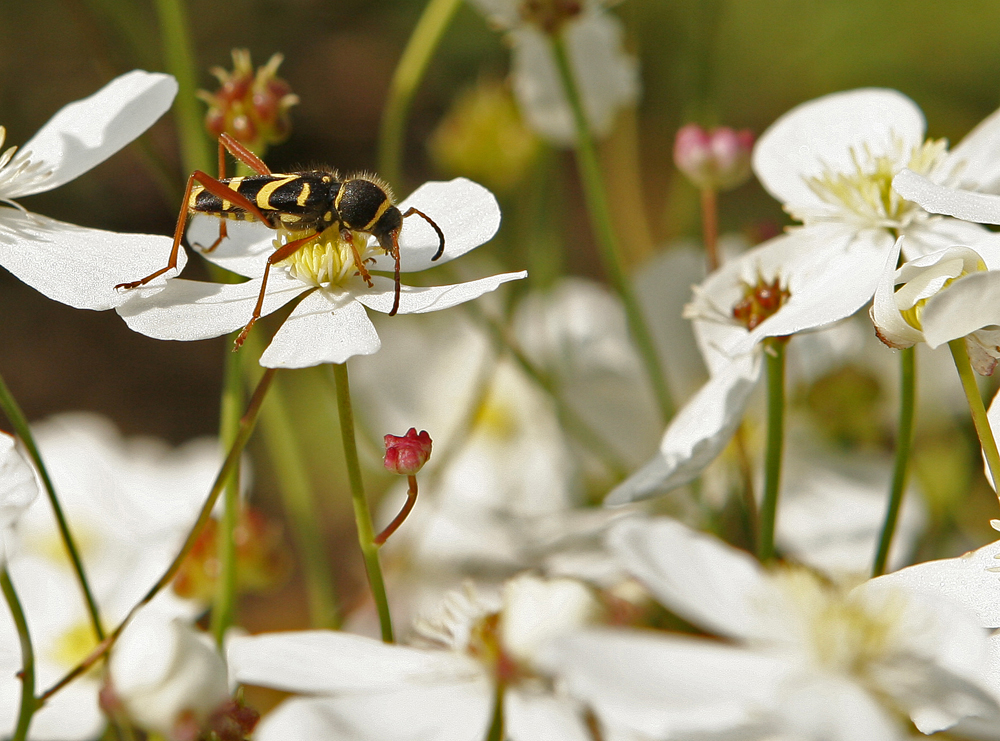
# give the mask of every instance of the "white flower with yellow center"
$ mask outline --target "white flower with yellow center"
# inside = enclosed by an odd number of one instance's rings
[[[115,233],[68,224],[27,211],[13,200],[51,190],[75,179],[112,155],[148,129],[170,106],[177,90],[176,80],[167,75],[136,70],[120,76],[89,97],[62,107],[24,146],[7,148],[0,156],[0,265],[45,296],[77,308],[106,310],[126,300],[113,286],[133,276],[146,274],[158,268],[169,249],[170,239],[164,236]],[[4,142],[6,130],[0,125],[0,149]]]
[[[351,249],[341,238],[339,228],[329,228],[269,272],[261,315],[266,316],[306,293],[279,329],[259,361],[266,367],[304,367],[326,363],[342,363],[354,355],[370,355],[380,349],[380,341],[365,308],[389,314],[394,304],[395,284],[392,278],[373,274],[371,287],[358,275]],[[257,303],[268,255],[288,238],[259,223],[235,222],[229,225],[229,237],[205,258],[250,280],[232,285],[172,279],[164,286],[141,287],[129,292],[133,297],[117,309],[130,328],[153,338],[174,340],[198,340],[224,335],[246,326]],[[401,272],[416,272],[440,265],[466,253],[492,238],[500,223],[500,211],[494,196],[483,187],[462,177],[448,182],[426,183],[398,206],[404,212],[412,206],[432,217],[445,235],[445,249],[439,260],[432,260],[439,248],[439,237],[425,220],[406,219],[399,238]],[[526,277],[524,272],[502,274],[454,285],[418,287],[402,286],[397,314],[424,313],[449,308],[494,290],[502,283]],[[352,241],[370,270],[393,272],[395,264],[369,235],[355,232]],[[188,235],[191,244],[211,245],[219,232],[216,218],[195,218]]]
[[[75,540],[106,631],[114,627],[161,576],[181,546],[216,475],[221,458],[216,441],[198,440],[172,450],[160,441],[146,438],[123,439],[111,423],[95,415],[79,413],[59,415],[34,426],[34,433]],[[48,499],[40,496],[22,517],[8,552],[10,576],[23,604],[36,653],[36,680],[39,691],[50,687],[85,657],[98,643],[85,607],[83,597],[55,523]],[[33,717],[29,738],[39,741],[73,741],[98,737],[105,721],[98,705],[99,672],[80,677],[53,696]],[[0,610],[0,728],[13,728],[18,706],[21,660],[17,635],[8,610]],[[155,598],[150,609],[160,609],[173,616],[192,617],[201,607],[166,590]]]
[[[965,717],[995,721],[1000,715],[991,677],[998,667],[987,632],[974,612],[939,589],[914,589],[890,576],[869,581],[849,590],[833,586],[807,571],[792,568],[767,570],[745,553],[672,520],[624,521],[610,534],[610,544],[624,564],[666,608],[722,640],[647,631],[584,630],[548,644],[538,657],[543,666],[562,677],[570,692],[589,704],[603,722],[651,738],[764,738],[816,741],[827,739],[906,739],[909,719],[925,734],[949,728]]]
[[[544,579],[526,574],[507,581],[499,598],[482,597],[470,591],[451,594],[436,619],[423,621],[421,647],[392,645],[348,633],[324,631],[282,633],[232,639],[227,653],[231,674],[237,682],[276,688],[296,694],[263,719],[254,736],[257,741],[303,741],[321,738],[333,741],[397,740],[478,741],[486,737],[501,689],[503,721],[507,739],[591,740],[580,704],[560,693],[549,675],[540,671],[534,659],[551,639],[593,621],[598,611],[596,600],[584,585],[571,579]]]

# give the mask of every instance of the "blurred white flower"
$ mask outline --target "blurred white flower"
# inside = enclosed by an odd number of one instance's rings
[[[226,665],[208,636],[196,631],[186,622],[174,614],[147,606],[136,613],[113,646],[109,661],[110,685],[116,702],[120,703],[129,719],[145,730],[155,732],[168,739],[187,740],[196,736],[213,714],[227,704],[230,698]]]
[[[561,32],[591,132],[601,138],[609,133],[618,110],[637,103],[641,88],[637,59],[623,50],[623,27],[617,17],[606,11],[602,0],[584,0],[580,3],[547,2],[534,4],[531,10],[518,0],[472,0],[472,4],[479,8],[497,26],[507,31],[512,51],[511,70],[514,92],[525,120],[538,133],[557,144],[571,146],[576,139],[573,117],[553,55],[548,34]]]
[[[254,737],[258,741],[323,739],[352,741],[431,738],[446,741],[476,741],[486,737],[500,686],[504,727],[508,737],[515,739],[555,738],[579,741],[590,739],[581,705],[561,694],[550,676],[539,672],[534,657],[554,637],[592,622],[598,616],[598,603],[587,588],[572,579],[543,579],[526,573],[507,582],[499,597],[489,598],[468,591],[451,593],[435,619],[421,622],[422,647],[392,645],[346,633],[320,631],[264,635],[232,639],[228,651],[229,668],[235,681],[298,693],[263,719]]]
[[[340,237],[339,227],[324,232],[315,244],[306,244],[279,269],[270,271],[261,314],[266,316],[302,294],[306,294],[276,333],[260,362],[267,367],[304,367],[325,363],[342,363],[352,356],[374,354],[382,345],[364,307],[388,314],[394,305],[395,281],[384,276],[372,276],[374,287],[369,288],[355,270],[355,260],[349,246]],[[117,309],[131,329],[156,339],[195,340],[219,336],[247,325],[258,299],[268,255],[276,248],[275,231],[258,222],[238,222],[229,225],[229,237],[205,258],[250,280],[235,285],[172,279],[164,286],[145,286],[128,291],[132,298]],[[500,210],[491,192],[462,177],[451,181],[426,183],[398,206],[404,211],[412,206],[431,216],[445,235],[445,249],[439,260],[431,261],[439,247],[439,238],[427,221],[407,219],[399,237],[401,272],[417,272],[461,256],[492,238],[500,224]],[[506,282],[526,276],[520,271],[449,286],[403,287],[397,314],[415,314],[441,310],[476,298]],[[353,242],[370,269],[393,271],[395,264],[370,235],[355,233]],[[192,244],[212,244],[218,229],[216,218],[195,218],[187,237]]]
[[[123,439],[111,423],[93,414],[76,413],[57,416],[33,426],[36,439],[73,534],[106,629],[114,627],[161,576],[181,546],[221,465],[221,455],[215,440],[196,440],[174,450],[154,438]],[[40,497],[22,517],[9,551],[8,571],[22,601],[36,652],[36,676],[39,689],[50,687],[98,644],[47,498]],[[72,741],[97,737],[105,721],[98,708],[99,678],[87,674],[58,692],[34,715],[29,736],[37,741]],[[21,665],[16,631],[7,611],[0,611],[0,727],[12,728],[21,686],[15,675]],[[150,604],[168,614],[190,618],[202,607],[177,597],[168,588]]]
[[[21,149],[10,147],[0,155],[0,205],[0,231],[0,264],[18,278],[50,298],[77,308],[100,310],[112,308],[125,300],[113,287],[130,276],[152,273],[159,265],[171,242],[168,236],[121,234],[67,224],[28,211],[12,200],[54,189],[80,176],[122,148],[149,128],[170,106],[178,87],[172,76],[135,70],[119,77],[89,97],[62,107]],[[6,135],[0,126],[0,148]]]
[[[18,520],[36,499],[39,490],[33,469],[17,447],[15,438],[5,433],[0,432],[0,568],[4,567],[7,554],[7,543]]]
[[[537,660],[562,678],[570,692],[591,706],[604,723],[653,738],[793,738],[800,741],[836,738],[901,739],[908,737],[900,714],[909,717],[924,734],[949,728],[962,718],[976,716],[996,722],[1000,708],[991,692],[996,665],[987,632],[965,607],[934,587],[923,593],[884,576],[848,590],[828,584],[804,569],[780,568],[768,572],[747,554],[669,519],[621,522],[610,534],[610,546],[666,608],[722,640],[639,631],[584,630],[547,644]],[[982,599],[981,594],[965,590],[967,599]]]

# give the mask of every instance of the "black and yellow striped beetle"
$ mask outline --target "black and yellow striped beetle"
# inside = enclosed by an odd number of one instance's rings
[[[358,273],[369,286],[373,284],[352,237],[352,232],[368,233],[375,238],[384,252],[395,260],[395,295],[390,317],[398,311],[400,297],[400,260],[398,238],[404,218],[418,214],[433,227],[439,238],[439,247],[431,261],[439,259],[445,249],[444,233],[429,216],[411,206],[404,214],[395,206],[388,186],[374,176],[363,174],[341,179],[335,171],[322,169],[287,173],[274,173],[256,156],[228,134],[223,133],[219,140],[219,179],[197,170],[189,177],[167,266],[139,280],[117,285],[117,289],[130,289],[143,285],[176,267],[181,240],[189,213],[202,213],[220,217],[219,237],[202,252],[213,251],[227,235],[226,219],[259,221],[274,229],[282,229],[297,236],[278,248],[268,257],[257,302],[250,320],[237,338],[234,349],[238,349],[261,313],[270,267],[288,258],[322,231],[339,223],[341,239],[350,246]],[[226,150],[253,170],[257,175],[224,178]]]

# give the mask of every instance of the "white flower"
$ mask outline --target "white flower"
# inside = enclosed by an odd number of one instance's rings
[[[169,250],[170,240],[167,236],[120,234],[68,224],[26,211],[12,199],[48,191],[77,178],[139,136],[169,108],[178,88],[175,79],[167,75],[136,70],[119,77],[91,96],[63,107],[22,148],[10,147],[0,155],[0,205],[0,231],[0,265],[48,297],[74,307],[101,310],[112,308],[125,300],[113,287],[133,275],[152,273]],[[0,126],[0,148],[6,133]]]
[[[38,494],[38,486],[33,469],[17,448],[15,438],[5,433],[0,433],[0,568],[4,567],[7,554],[7,542],[11,535],[12,530],[21,516],[35,500]]]
[[[144,438],[123,439],[111,423],[95,415],[79,413],[50,418],[34,427],[35,437],[77,545],[106,630],[115,626],[161,576],[182,544],[215,477],[221,458],[216,441],[193,441],[173,451],[159,440]],[[80,589],[56,526],[48,499],[40,496],[20,520],[15,539],[8,550],[10,576],[21,598],[36,651],[36,681],[40,690],[49,687],[85,657],[97,644]],[[70,741],[97,737],[105,721],[98,707],[99,677],[86,674],[56,694],[34,715],[29,736],[37,741]],[[13,728],[21,685],[14,675],[21,667],[17,636],[8,611],[0,611],[0,728]],[[168,588],[150,604],[173,615],[192,617],[200,605],[180,599]]]
[[[485,737],[493,714],[498,682],[502,682],[504,723],[509,739],[555,738],[580,741],[590,739],[579,704],[554,691],[550,677],[538,672],[534,657],[550,639],[592,621],[597,611],[597,601],[581,583],[567,579],[544,580],[524,574],[506,583],[500,599],[487,599],[468,593],[452,593],[439,618],[422,624],[426,648],[383,644],[375,640],[345,633],[321,631],[263,635],[231,640],[227,656],[233,678],[238,682],[277,688],[301,695],[285,702],[262,721],[254,737],[259,741],[293,741],[319,738],[357,741],[431,738],[443,741],[478,741]]]
[[[788,568],[765,571],[751,556],[671,520],[630,521],[618,525],[610,535],[611,545],[627,567],[674,613],[726,641],[640,631],[585,630],[548,644],[538,661],[563,678],[570,692],[589,704],[604,722],[656,738],[779,738],[799,741],[835,738],[905,739],[903,716],[908,716],[923,733],[932,733],[952,726],[963,717],[997,718],[998,707],[988,674],[995,669],[987,632],[964,606],[934,589],[925,594],[885,577],[873,580],[848,591],[829,585],[805,570]]]
[[[950,155],[942,142],[924,142],[924,116],[912,101],[893,90],[863,89],[826,96],[792,109],[762,134],[754,149],[753,168],[764,186],[803,224],[725,264],[696,289],[695,299],[684,312],[693,320],[711,377],[671,422],[661,441],[659,453],[608,496],[608,504],[621,504],[691,482],[723,449],[737,427],[762,371],[758,344],[768,337],[784,337],[830,324],[854,314],[871,299],[898,236],[905,235],[903,250],[916,257],[956,243],[973,245],[990,238],[989,232],[977,225],[931,215],[891,191],[891,178],[907,164],[927,170],[957,167],[985,149],[994,136],[994,126],[981,126]],[[755,286],[787,291],[777,309],[741,326],[734,320],[734,310]]]
[[[624,52],[622,42],[623,28],[619,19],[605,10],[600,0],[583,0],[578,14],[564,21],[561,29],[570,63],[591,131],[601,138],[609,133],[618,109],[636,104],[640,91],[638,64],[634,57]],[[546,32],[521,16],[518,0],[472,0],[474,4],[498,26],[507,30],[512,49],[511,71],[514,91],[523,115],[530,126],[541,135],[560,145],[571,146],[576,139],[574,121]]]
[[[377,352],[381,343],[364,307],[388,314],[393,305],[395,289],[393,279],[373,275],[374,288],[369,288],[356,273],[354,259],[336,227],[320,235],[318,242],[306,244],[268,277],[262,315],[268,315],[300,295],[306,294],[283,324],[260,359],[265,367],[304,367],[325,363],[342,363],[353,356]],[[229,225],[229,238],[205,258],[251,280],[237,284],[221,284],[172,279],[164,287],[141,287],[130,292],[133,298],[116,309],[131,329],[158,339],[195,340],[219,336],[241,328],[249,322],[260,291],[267,256],[275,247],[274,231],[260,223],[238,222]],[[402,272],[417,272],[449,261],[490,240],[500,224],[500,212],[493,194],[475,183],[461,178],[448,182],[425,183],[399,206],[403,211],[412,206],[431,216],[445,234],[445,251],[439,260],[431,262],[440,245],[436,232],[424,220],[406,219],[399,240]],[[444,309],[476,298],[510,280],[524,278],[525,272],[502,274],[452,286],[402,287],[398,314],[424,313]],[[393,271],[394,263],[368,235],[355,233],[354,242],[371,269]],[[194,220],[188,236],[193,244],[211,244],[217,234],[218,220],[205,217]]]
[[[895,270],[899,247],[891,253],[884,268],[871,311],[872,320],[881,340],[891,347],[909,347],[924,340],[932,349],[957,338],[965,337],[971,361],[981,375],[991,375],[1000,355],[1000,332],[995,328],[1000,320],[997,301],[1000,296],[1000,252],[997,240],[980,241],[975,249],[959,246],[951,247],[911,260]]]
[[[212,713],[230,699],[226,664],[207,636],[198,632],[174,614],[148,606],[137,612],[117,640],[110,654],[109,667],[111,686],[115,697],[123,706],[130,719],[147,731],[154,731],[169,739],[190,737],[180,733],[193,727],[201,729]]]

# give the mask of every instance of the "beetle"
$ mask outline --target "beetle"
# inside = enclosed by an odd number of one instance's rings
[[[294,237],[268,256],[257,302],[250,320],[236,339],[234,350],[241,346],[248,332],[261,314],[270,267],[287,259],[318,234],[339,223],[340,238],[351,248],[358,273],[370,288],[374,284],[353,240],[353,232],[367,233],[374,237],[383,251],[395,260],[395,294],[390,316],[397,314],[400,300],[400,259],[398,237],[405,218],[415,214],[423,218],[435,229],[440,245],[431,261],[437,261],[444,252],[445,238],[441,229],[430,217],[412,206],[404,213],[396,207],[390,188],[374,175],[360,174],[342,179],[332,168],[273,174],[264,162],[226,132],[219,137],[219,178],[214,178],[197,169],[188,179],[168,261],[165,267],[139,280],[117,285],[116,289],[126,290],[141,286],[176,267],[181,240],[189,213],[202,213],[220,217],[219,237],[202,252],[213,251],[227,235],[226,219],[259,221],[273,229],[286,231]],[[253,170],[255,175],[224,178],[226,150]]]

